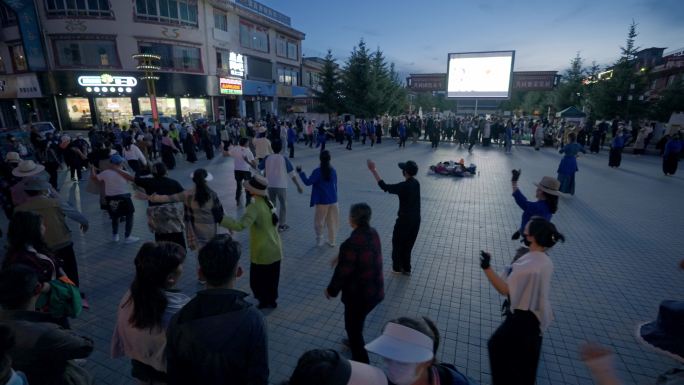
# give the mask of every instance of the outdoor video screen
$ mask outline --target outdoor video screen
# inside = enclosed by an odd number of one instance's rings
[[[450,53],[448,59],[447,97],[452,98],[509,98],[515,51],[497,51],[490,52]]]

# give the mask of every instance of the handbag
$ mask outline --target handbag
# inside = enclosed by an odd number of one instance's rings
[[[184,230],[183,213],[177,204],[162,204],[164,205],[149,206],[147,210],[148,227],[151,232],[157,234],[164,234],[181,232]]]
[[[36,308],[46,308],[48,312],[57,318],[69,317],[74,318],[78,316],[82,310],[82,297],[79,289],[67,276],[63,276],[57,279],[49,281],[50,287],[50,291],[41,295],[36,304]]]
[[[212,200],[212,208],[211,210],[213,218],[215,223],[221,223],[222,220],[224,216],[224,211],[221,203],[217,195],[213,193]]]

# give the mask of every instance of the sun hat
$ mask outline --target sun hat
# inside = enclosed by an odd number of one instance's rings
[[[32,160],[22,160],[17,167],[12,170],[12,174],[17,177],[26,177],[35,175],[43,171],[45,168],[43,165],[37,164]]]
[[[684,301],[664,300],[660,304],[656,321],[640,324],[637,329],[637,340],[681,362],[684,362]]]
[[[416,175],[418,171],[418,167],[416,163],[411,160],[407,160],[409,161],[398,163],[398,167],[403,170],[408,174],[412,176]]]
[[[16,163],[21,162],[22,159],[18,153],[11,151],[13,152],[8,152],[5,157],[5,161],[8,162]]]
[[[46,191],[50,189],[49,183],[45,179],[35,176],[28,177],[24,180],[23,187],[24,191]]]
[[[349,360],[341,355],[337,351],[330,349],[324,350],[316,349],[304,353],[300,359],[288,383],[291,385],[306,385],[314,383],[321,385],[386,385],[388,382],[387,377],[381,369],[367,364]],[[321,363],[321,359],[330,364],[336,365],[328,370],[321,370],[317,366]]]
[[[212,174],[207,171],[207,175],[204,180],[208,182],[213,180],[214,179]],[[191,179],[194,178],[194,174],[196,170],[192,172],[191,171],[190,177]]]
[[[391,322],[385,326],[382,335],[369,343],[364,347],[368,351],[377,354],[385,358],[404,363],[420,363],[429,361],[434,358],[433,349],[433,340],[428,336],[412,328]]]
[[[544,176],[539,183],[533,183],[536,187],[545,192],[552,195],[560,195],[559,189],[560,187],[560,182],[555,178],[548,176]]]
[[[266,178],[260,175],[254,174],[250,179],[243,182],[243,187],[253,195],[266,196],[267,192],[268,182]]]
[[[117,165],[122,163],[124,162],[124,158],[122,157],[117,153],[118,154],[113,154],[110,158],[110,163]]]

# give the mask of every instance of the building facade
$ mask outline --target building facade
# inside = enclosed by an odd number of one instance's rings
[[[156,84],[157,108],[160,114],[181,120],[208,119],[224,119],[236,116],[260,116],[266,113],[279,113],[279,106],[303,92],[301,85],[301,43],[306,35],[290,26],[290,18],[253,0],[141,0],[119,1],[97,0],[0,0],[1,43],[0,48],[0,118],[3,128],[13,128],[34,120],[57,121],[63,129],[82,129],[98,123],[113,122],[127,125],[135,115],[150,114],[152,109],[146,85],[132,55],[139,53],[157,54],[161,57]]]

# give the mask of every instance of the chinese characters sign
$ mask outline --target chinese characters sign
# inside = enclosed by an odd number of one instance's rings
[[[242,80],[238,79],[224,78],[219,78],[220,92],[221,95],[243,95],[242,84]]]

